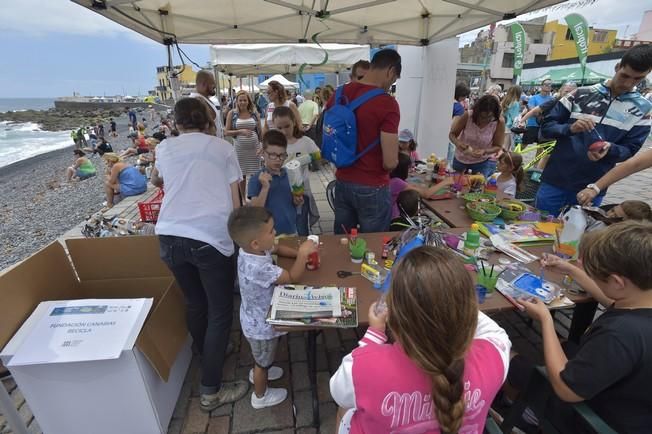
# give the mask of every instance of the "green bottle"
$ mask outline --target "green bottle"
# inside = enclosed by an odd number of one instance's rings
[[[467,231],[464,243],[464,253],[469,256],[474,256],[476,250],[480,245],[480,235],[477,224],[473,223],[468,231]]]

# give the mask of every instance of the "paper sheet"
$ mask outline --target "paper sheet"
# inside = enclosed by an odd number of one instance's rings
[[[48,304],[46,311],[31,330],[10,361],[7,366],[14,366],[49,363],[62,363],[119,358],[124,348],[132,348],[154,300],[147,299],[91,299],[42,302]]]

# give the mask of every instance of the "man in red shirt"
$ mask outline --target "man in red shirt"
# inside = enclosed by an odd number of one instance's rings
[[[380,143],[350,166],[336,170],[334,233],[343,233],[343,226],[347,231],[359,225],[360,232],[380,232],[388,230],[391,219],[391,198],[389,188],[389,173],[398,165],[398,129],[400,117],[398,102],[387,93],[369,100],[355,111],[358,137],[357,151],[361,152],[370,144],[380,137]],[[400,76],[401,70],[401,56],[394,50],[386,49],[377,52],[372,59],[369,70],[360,81],[344,84],[343,93],[350,102],[369,91],[379,87],[387,91]],[[333,96],[326,105],[328,109],[333,103]]]

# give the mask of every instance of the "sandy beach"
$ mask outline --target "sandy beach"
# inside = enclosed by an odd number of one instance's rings
[[[15,263],[48,244],[74,226],[102,208],[102,204],[105,200],[103,188],[103,175],[105,168],[100,156],[88,154],[97,170],[98,176],[83,181],[67,183],[65,179],[65,169],[74,163],[73,148],[72,142],[70,147],[38,155],[0,168],[0,270]],[[108,138],[115,151],[119,152],[128,146],[126,117],[117,118],[119,138]]]

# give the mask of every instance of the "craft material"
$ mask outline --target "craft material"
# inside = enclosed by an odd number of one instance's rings
[[[361,266],[361,275],[368,280],[372,282],[375,288],[379,289],[384,282],[387,275],[387,271],[383,268],[377,265],[365,264],[363,263]]]
[[[521,265],[517,265],[506,268],[497,283],[496,288],[509,300],[514,301],[516,306],[519,300],[526,300],[536,298],[542,301],[551,307],[566,307],[574,303],[570,300],[562,295],[560,286],[555,283],[548,281],[541,281],[540,276],[535,275],[527,268]]]
[[[557,236],[553,248],[554,252],[559,256],[565,259],[577,260],[579,253],[579,244],[587,225],[587,219],[581,207],[576,204],[561,216],[563,227],[557,230]]]
[[[340,244],[343,245],[347,245],[349,241],[348,242],[348,238],[343,237],[341,238],[340,239]]]
[[[287,162],[284,166],[286,170],[292,194],[298,197],[302,197],[305,191],[304,183],[303,172],[300,161],[295,159]]]
[[[354,243],[357,240],[358,232],[357,228],[352,228],[349,234],[350,241]]]
[[[364,257],[366,250],[367,245],[365,239],[352,238],[349,244],[349,248],[351,257],[351,261],[355,263],[361,263]]]
[[[525,263],[529,263],[538,260],[538,258],[525,250],[510,242],[506,240],[499,234],[490,235],[490,239],[494,247],[502,252],[515,259],[521,262]]]
[[[383,245],[382,249],[381,258],[385,260],[388,258],[389,254],[389,246],[390,238],[388,237],[383,237]]]
[[[478,225],[474,223],[468,231],[467,231],[464,243],[464,253],[470,256],[474,256],[475,250],[480,246],[480,234],[478,229]]]
[[[500,215],[501,211],[501,208],[492,203],[484,202],[468,202],[465,207],[468,214],[474,221],[485,222],[490,222]]]
[[[309,254],[308,260],[306,264],[306,268],[312,271],[318,269],[320,266],[320,260],[319,251],[317,250]],[[310,235],[306,238],[316,244],[317,249],[319,245],[319,235]]]
[[[475,286],[476,292],[478,298],[478,302],[479,304],[483,304],[485,300],[487,293],[487,289],[484,285],[479,284]]]

